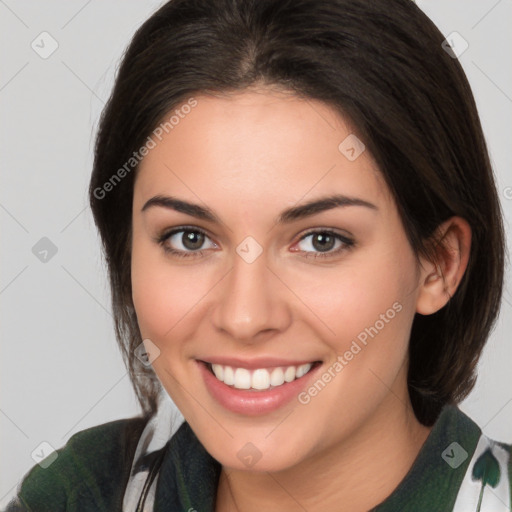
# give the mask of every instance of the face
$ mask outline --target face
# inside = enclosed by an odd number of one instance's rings
[[[226,467],[246,470],[258,458],[255,470],[275,471],[293,467],[377,430],[407,403],[407,348],[421,276],[392,197],[368,151],[362,150],[348,123],[330,107],[318,101],[300,99],[290,94],[265,89],[248,91],[227,97],[197,96],[195,106],[166,132],[141,162],[134,188],[133,213],[132,277],[133,299],[140,329],[149,352],[159,353],[152,365],[160,381],[208,452]],[[305,209],[304,205],[338,195],[338,200]]]

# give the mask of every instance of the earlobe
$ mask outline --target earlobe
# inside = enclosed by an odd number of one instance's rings
[[[460,217],[452,217],[443,223],[437,230],[437,240],[435,254],[435,262],[422,260],[422,267],[418,284],[419,288],[417,300],[416,311],[423,315],[430,315],[442,309],[454,295],[464,275],[468,264],[471,245],[471,229],[467,221]]]

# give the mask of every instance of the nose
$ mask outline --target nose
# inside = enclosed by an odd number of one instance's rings
[[[236,253],[233,258],[233,266],[219,284],[218,291],[215,295],[215,304],[212,320],[216,329],[236,340],[248,344],[255,343],[287,329],[291,321],[291,314],[288,302],[293,295],[286,285],[269,265],[265,251],[253,261],[247,260]]]

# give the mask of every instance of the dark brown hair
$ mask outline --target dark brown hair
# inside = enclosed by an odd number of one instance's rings
[[[467,220],[473,232],[469,265],[456,293],[445,307],[429,317],[416,314],[411,332],[408,384],[412,403],[418,420],[427,425],[433,424],[444,404],[459,402],[474,386],[476,364],[497,317],[502,294],[505,246],[501,213],[486,145],[472,93],[460,63],[442,48],[444,36],[412,0],[171,0],[154,13],[136,32],[123,57],[111,96],[101,116],[95,147],[94,162],[89,192],[91,209],[102,239],[110,280],[117,339],[144,414],[153,414],[160,385],[157,377],[134,356],[134,350],[142,342],[131,297],[131,220],[135,166],[132,172],[125,165],[165,116],[195,94],[237,92],[255,84],[279,86],[302,97],[324,101],[351,122],[377,163],[395,199],[407,235],[415,254],[433,258],[432,237],[440,223],[457,214]]]

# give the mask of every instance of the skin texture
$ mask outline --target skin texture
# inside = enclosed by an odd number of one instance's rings
[[[453,217],[439,228],[450,250],[440,252],[437,265],[428,261],[417,262],[409,244],[394,201],[368,150],[351,162],[337,147],[353,130],[331,107],[314,100],[305,100],[275,89],[261,88],[226,96],[196,96],[198,104],[142,160],[135,183],[133,207],[132,273],[133,299],[143,340],[149,338],[161,352],[152,364],[158,377],[206,449],[223,467],[217,495],[217,511],[302,511],[339,510],[364,511],[383,501],[405,476],[431,429],[420,424],[415,417],[407,393],[407,350],[414,313],[431,314],[443,307],[454,293],[466,268],[471,238],[470,228],[463,219]],[[228,411],[211,397],[199,372],[196,359],[227,355],[249,359],[268,356],[297,360],[324,361],[319,376],[349,349],[356,336],[372,325],[397,302],[402,308],[307,405],[293,400],[273,413],[250,417]],[[353,206],[335,208],[289,224],[278,225],[274,221],[283,209],[335,193],[356,197],[374,204],[378,209]],[[189,225],[206,231],[201,254],[182,259],[167,253],[155,239],[166,230]],[[215,224],[159,206],[140,211],[149,198],[165,194],[209,207],[222,221]],[[322,250],[314,235],[301,239],[310,229],[331,230],[354,241],[354,246],[335,253],[342,244],[339,240],[326,248],[332,257],[314,259]],[[250,235],[264,251],[250,264],[238,255],[235,248]],[[248,441],[255,445],[262,456],[255,466],[248,468],[236,455]],[[180,232],[165,242],[169,248],[194,253]]]

